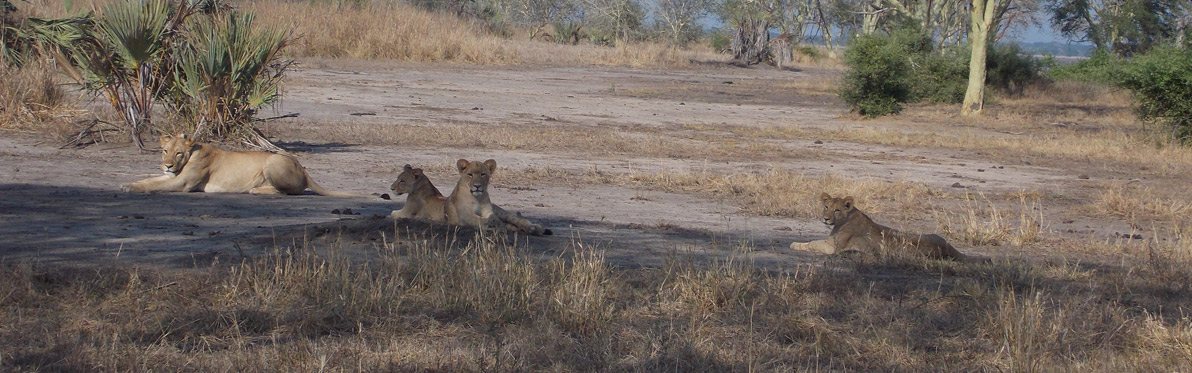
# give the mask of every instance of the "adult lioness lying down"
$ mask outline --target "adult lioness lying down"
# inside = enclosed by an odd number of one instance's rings
[[[403,171],[391,186],[391,190],[397,195],[407,194],[406,202],[402,209],[393,211],[390,215],[396,218],[415,218],[467,226],[520,232],[532,235],[553,235],[552,231],[492,204],[487,190],[491,176],[495,170],[496,162],[490,159],[484,162],[470,162],[464,159],[457,160],[460,178],[453,193],[448,197],[444,197],[433,185],[420,168],[414,168],[408,164],[403,167]]]
[[[319,195],[345,197],[366,197],[362,195],[327,190],[315,183],[293,156],[257,151],[225,151],[211,144],[199,143],[182,134],[176,136],[164,135],[160,138],[162,149],[162,169],[165,175],[120,185],[122,190],[130,192],[198,192],[221,193],[284,194],[301,194],[308,188]]]
[[[876,223],[854,206],[852,197],[834,198],[826,193],[821,193],[821,201],[824,207],[822,217],[824,223],[832,227],[831,233],[827,239],[804,243],[796,242],[789,245],[794,250],[815,251],[829,254],[853,250],[864,252],[873,253],[882,248],[897,250],[905,248],[929,257],[939,259],[964,259],[964,255],[960,253],[942,237],[934,234],[917,234],[901,232]]]

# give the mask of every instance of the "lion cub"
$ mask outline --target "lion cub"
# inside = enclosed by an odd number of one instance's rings
[[[824,208],[822,215],[823,222],[833,228],[827,239],[804,243],[795,242],[789,246],[796,250],[815,251],[829,254],[853,250],[872,253],[882,248],[895,249],[904,247],[912,249],[916,252],[937,259],[965,259],[964,255],[960,253],[941,236],[933,234],[917,234],[901,232],[876,223],[854,206],[852,197],[834,198],[823,192],[820,197]]]
[[[390,215],[395,218],[415,218],[442,222],[447,220],[446,215],[447,198],[435,187],[423,172],[422,168],[414,168],[407,163],[395,182],[390,186],[395,196],[407,194],[406,202],[402,209],[393,211]]]
[[[451,224],[514,230],[533,235],[552,235],[553,232],[507,211],[492,203],[489,196],[488,189],[490,179],[496,168],[496,161],[492,159],[481,162],[477,161],[473,162],[461,158],[456,163],[460,178],[452,194],[448,198],[446,212],[447,222]]]
[[[445,198],[424,174],[421,169],[406,165],[396,181],[391,185],[391,189],[396,195],[408,194],[406,202],[402,209],[393,211],[390,215],[395,218],[414,218],[467,226],[520,232],[532,235],[552,235],[553,232],[507,211],[492,203],[487,190],[491,176],[496,167],[495,159],[482,162],[470,162],[461,158],[457,163],[460,178],[452,194]]]

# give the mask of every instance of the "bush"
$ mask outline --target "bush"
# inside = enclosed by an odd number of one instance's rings
[[[912,80],[913,102],[927,102],[943,104],[952,104],[961,103],[967,90],[967,85],[969,70],[968,62],[970,58],[966,49],[961,50],[951,50],[944,53],[932,52],[924,53],[916,58],[918,67]]]
[[[192,123],[205,124],[201,129],[192,127],[199,138],[237,136],[253,145],[278,150],[251,129],[251,118],[259,108],[275,103],[279,95],[278,84],[288,64],[279,58],[279,52],[287,43],[289,32],[252,27],[253,17],[240,15],[218,1],[194,1],[175,4],[168,0],[114,0],[101,7],[100,11],[83,16],[54,19],[29,19],[32,33],[41,45],[68,63],[61,65],[69,75],[91,92],[105,95],[120,115],[134,142],[143,149],[140,134],[146,129],[162,130],[161,124],[150,121],[155,106],[162,100]]]
[[[961,103],[967,90],[970,50],[966,47],[941,51],[935,50],[929,36],[918,28],[913,26],[904,28],[888,36],[877,35],[861,36],[845,50],[845,62],[849,69],[845,77],[841,96],[856,112],[871,117],[899,113],[903,103],[924,102],[950,104]],[[1042,79],[1039,74],[1040,63],[1023,54],[1017,45],[999,45],[990,50],[986,62],[988,71],[986,84],[1001,91],[1019,93],[1025,85]]]
[[[1144,120],[1160,123],[1170,128],[1174,139],[1184,143],[1192,143],[1192,100],[1188,100],[1192,93],[1192,49],[1167,46],[1154,49],[1144,55],[1135,57],[1130,64],[1117,68],[1120,72],[1118,84],[1134,92],[1138,106],[1139,117]]]
[[[1047,76],[1054,80],[1072,80],[1090,83],[1113,84],[1125,62],[1122,58],[1116,56],[1104,49],[1096,49],[1089,58],[1074,64],[1065,66],[1050,66],[1047,71]]]
[[[856,39],[845,51],[844,60],[849,69],[845,76],[840,96],[849,106],[862,115],[873,117],[899,113],[902,109],[902,104],[909,101],[911,97],[911,65],[907,57],[912,53],[910,46],[898,38],[875,35],[867,35]]]
[[[987,76],[986,83],[1000,91],[1015,94],[1020,94],[1025,86],[1041,80],[1040,71],[1042,67],[1042,63],[1032,57],[1025,54],[1018,44],[1002,44],[994,47],[987,55]]]

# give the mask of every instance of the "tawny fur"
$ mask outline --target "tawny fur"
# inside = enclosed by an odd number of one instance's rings
[[[395,182],[390,186],[395,195],[407,194],[406,201],[402,209],[393,211],[390,215],[395,218],[412,218],[443,222],[447,222],[446,213],[447,199],[431,182],[423,172],[422,168],[414,168],[407,164]]]
[[[489,180],[496,168],[496,161],[491,159],[481,162],[472,162],[460,158],[456,163],[460,178],[452,193],[447,199],[446,218],[448,223],[453,224],[501,230],[511,230],[533,235],[552,235],[551,231],[511,213],[493,204],[490,199],[488,191]]]
[[[890,250],[908,249],[931,258],[960,260],[966,258],[942,237],[934,234],[918,234],[901,232],[876,223],[853,205],[853,200],[851,196],[843,198],[833,198],[824,192],[820,197],[824,209],[822,215],[823,222],[833,228],[827,239],[805,243],[795,242],[790,245],[791,249],[820,252],[830,254],[853,250],[870,253],[874,253],[883,248]]]
[[[256,151],[225,151],[212,144],[199,143],[182,134],[176,136],[164,135],[160,138],[162,148],[162,170],[167,174],[121,185],[122,190],[129,192],[198,192],[221,193],[284,194],[302,194],[307,188],[320,195],[343,197],[368,197],[361,195],[327,190],[315,183],[293,156]]]

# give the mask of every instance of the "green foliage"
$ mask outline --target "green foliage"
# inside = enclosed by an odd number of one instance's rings
[[[564,44],[569,44],[574,45],[576,44],[585,37],[583,33],[583,24],[576,22],[556,22],[552,25],[555,32],[550,36],[555,43]]]
[[[191,123],[197,136],[222,138],[243,127],[260,108],[276,103],[280,95],[279,86],[288,63],[279,61],[279,53],[287,44],[289,36],[286,31],[265,27],[253,27],[254,15],[231,13],[224,17],[199,17],[188,22],[186,36],[177,53],[177,67],[174,71],[174,84],[170,86],[167,104]]]
[[[1123,87],[1134,91],[1138,106],[1138,113],[1141,119],[1160,123],[1168,127],[1176,140],[1187,144],[1192,142],[1192,100],[1188,99],[1192,96],[1192,49],[1170,46],[1162,46],[1154,49],[1147,54],[1135,57],[1131,63],[1120,69],[1120,77],[1117,82]]]
[[[963,102],[968,83],[970,54],[966,46],[939,51],[935,49],[931,40],[919,27],[911,25],[888,35],[868,35],[854,40],[845,51],[845,63],[849,70],[845,76],[841,96],[847,104],[862,115],[873,117],[898,113],[904,103],[919,102],[950,104]],[[1025,86],[1041,79],[1039,72],[1041,64],[1023,53],[1017,45],[1000,45],[992,48],[986,60],[987,76],[986,84],[1004,92],[1017,93]]]
[[[65,61],[64,70],[91,92],[102,92],[120,115],[131,133],[132,140],[143,149],[139,135],[151,122],[152,107],[168,82],[168,72],[171,66],[168,40],[177,33],[177,22],[171,22],[178,11],[169,0],[145,0],[141,1],[115,1],[101,7],[98,14],[57,19],[29,19],[31,29],[40,43],[57,56],[60,61]]]
[[[24,24],[24,20],[17,16],[18,8],[8,0],[0,0],[0,64],[12,67],[20,67],[28,60],[28,56],[31,49],[30,40],[23,30]]]
[[[169,0],[115,0],[102,7],[99,13],[61,19],[30,19],[31,31],[41,45],[63,62],[62,67],[88,90],[104,94],[130,129],[133,140],[141,147],[140,134],[144,128],[160,128],[151,121],[154,106],[160,99],[193,124],[211,124],[207,127],[193,126],[196,135],[210,135],[219,138],[234,134],[247,135],[254,131],[231,131],[235,128],[248,129],[250,119],[260,107],[276,102],[278,84],[287,65],[278,60],[278,53],[286,44],[289,33],[271,29],[256,30],[252,26],[253,16],[233,13],[220,0],[194,0],[175,4]]]
[[[1017,94],[1021,93],[1025,86],[1041,80],[1040,71],[1043,63],[1024,53],[1018,44],[1000,44],[991,49],[987,55],[987,84],[1003,92]]]
[[[726,53],[729,49],[731,42],[730,36],[722,32],[714,32],[709,34],[709,40],[708,38],[709,45],[713,50],[719,53]]]
[[[946,104],[953,104],[963,102],[967,87],[970,55],[967,48],[957,48],[940,53],[927,50],[912,58],[918,63],[912,82],[913,102],[926,102]]]
[[[862,115],[873,117],[899,113],[902,109],[902,105],[912,98],[912,67],[908,58],[913,48],[898,37],[891,37],[876,35],[867,35],[855,39],[846,50],[844,56],[845,62],[849,69],[845,76],[840,96],[849,106]]]
[[[1103,48],[1094,51],[1090,57],[1075,64],[1064,66],[1052,66],[1047,69],[1047,76],[1054,80],[1070,80],[1093,83],[1110,84],[1114,83],[1126,61],[1122,58],[1112,54]]]

